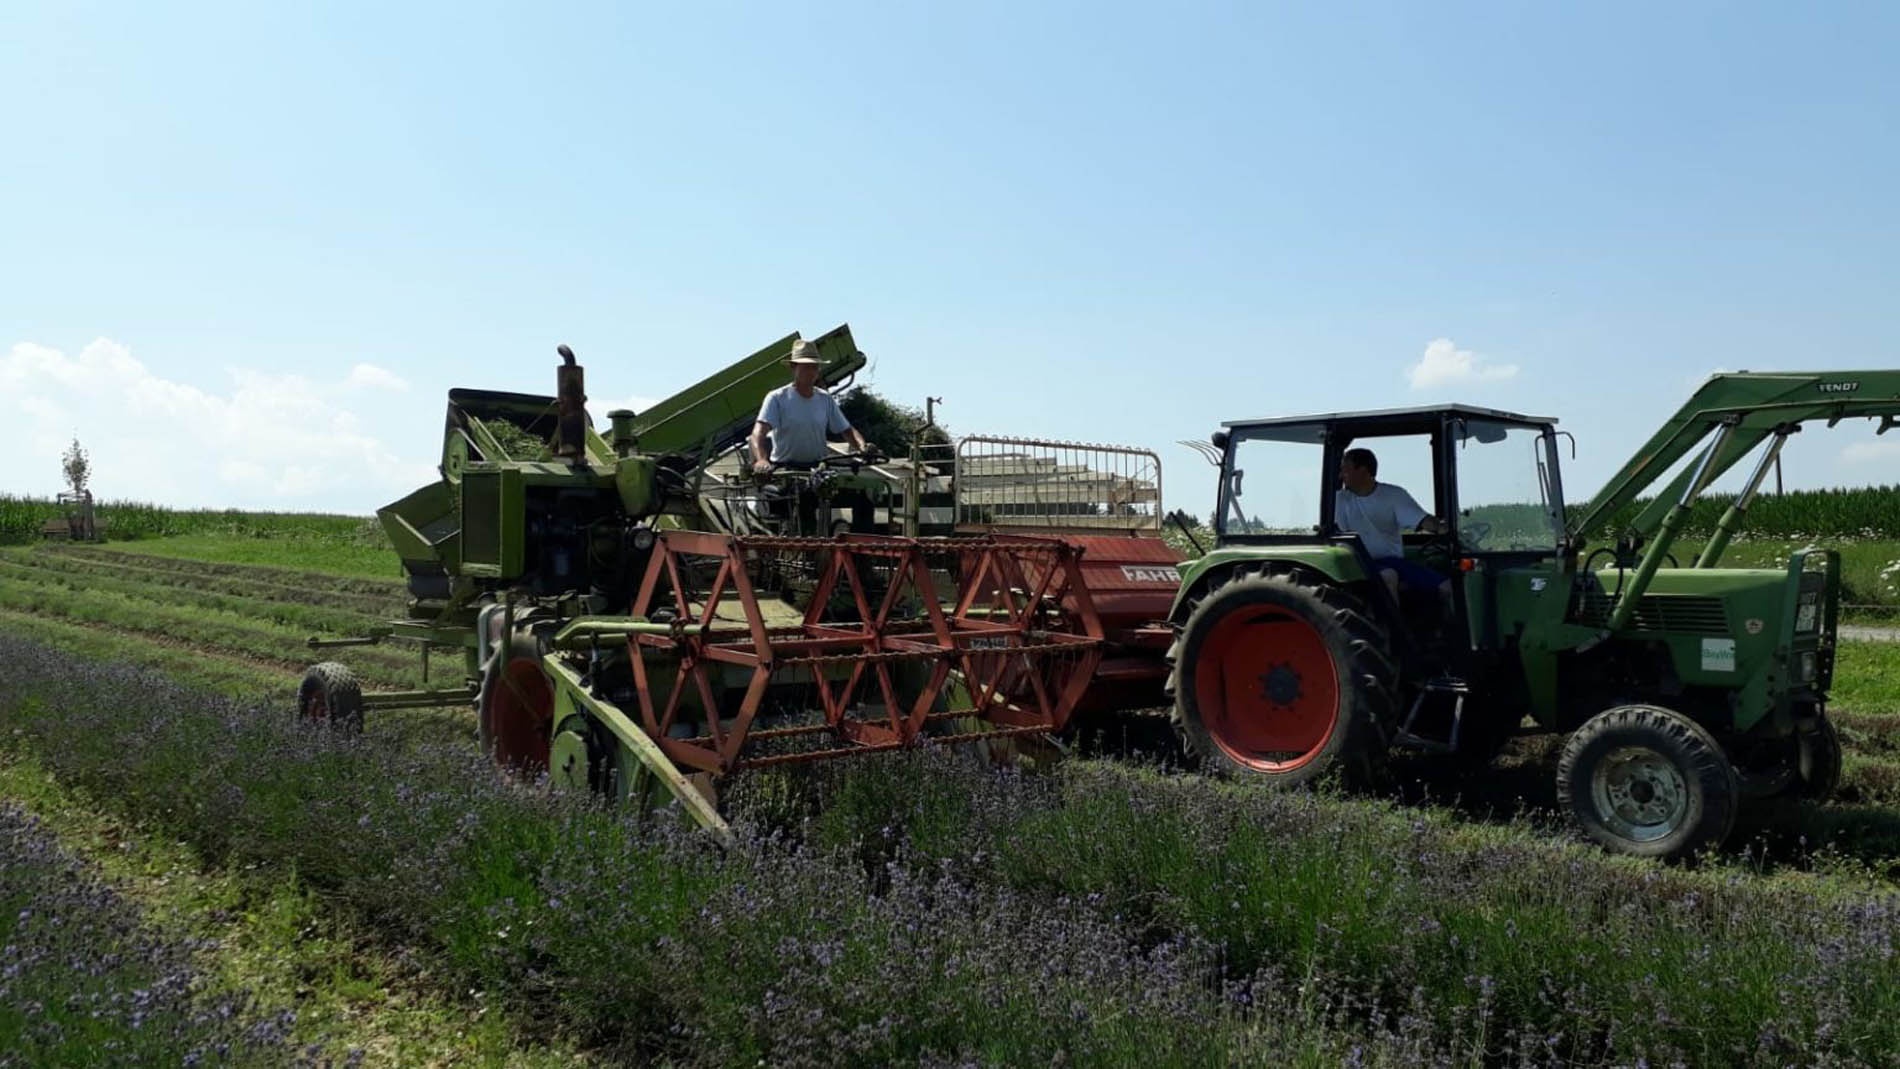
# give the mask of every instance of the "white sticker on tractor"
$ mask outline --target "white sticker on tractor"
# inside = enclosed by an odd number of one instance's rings
[[[1704,638],[1701,644],[1701,667],[1703,671],[1722,672],[1733,672],[1737,670],[1736,643],[1733,639]]]
[[[1123,565],[1121,569],[1126,580],[1132,582],[1151,582],[1176,584],[1180,581],[1179,572],[1174,565]]]

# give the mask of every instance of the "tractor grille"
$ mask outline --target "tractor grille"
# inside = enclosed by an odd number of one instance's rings
[[[1651,594],[1641,597],[1631,626],[1638,631],[1708,634],[1725,634],[1731,631],[1725,604],[1720,598],[1700,595]],[[1580,597],[1576,617],[1578,623],[1600,627],[1607,623],[1618,600],[1599,590],[1588,590]]]

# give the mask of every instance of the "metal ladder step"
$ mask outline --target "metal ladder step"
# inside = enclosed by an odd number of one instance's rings
[[[1471,690],[1464,680],[1451,677],[1437,677],[1428,681],[1422,686],[1394,740],[1395,744],[1438,754],[1448,754],[1456,751],[1459,744],[1466,702]],[[1436,695],[1444,695],[1452,700],[1450,732],[1447,739],[1434,739],[1417,734],[1413,729],[1426,705]]]

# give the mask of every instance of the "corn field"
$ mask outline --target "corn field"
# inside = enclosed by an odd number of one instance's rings
[[[1808,490],[1759,495],[1748,509],[1740,531],[1746,536],[1755,538],[1900,539],[1900,484],[1849,489]],[[1710,536],[1724,511],[1734,500],[1733,494],[1706,494],[1695,503],[1682,533],[1690,537]],[[1620,512],[1609,529],[1614,532],[1650,502],[1643,499]],[[1570,506],[1573,516],[1584,506]]]
[[[103,501],[94,507],[104,537],[113,540],[131,540],[191,534],[221,534],[257,538],[313,537],[352,541],[363,539],[366,525],[373,527],[375,522],[362,517],[307,513],[248,512],[236,510],[179,510],[133,501]],[[19,544],[38,540],[45,521],[65,517],[65,509],[54,500],[0,494],[0,544]]]

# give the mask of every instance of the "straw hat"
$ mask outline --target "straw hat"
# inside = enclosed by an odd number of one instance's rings
[[[822,361],[819,357],[817,347],[802,339],[794,340],[788,360],[790,364],[796,365],[801,364],[822,365]]]

